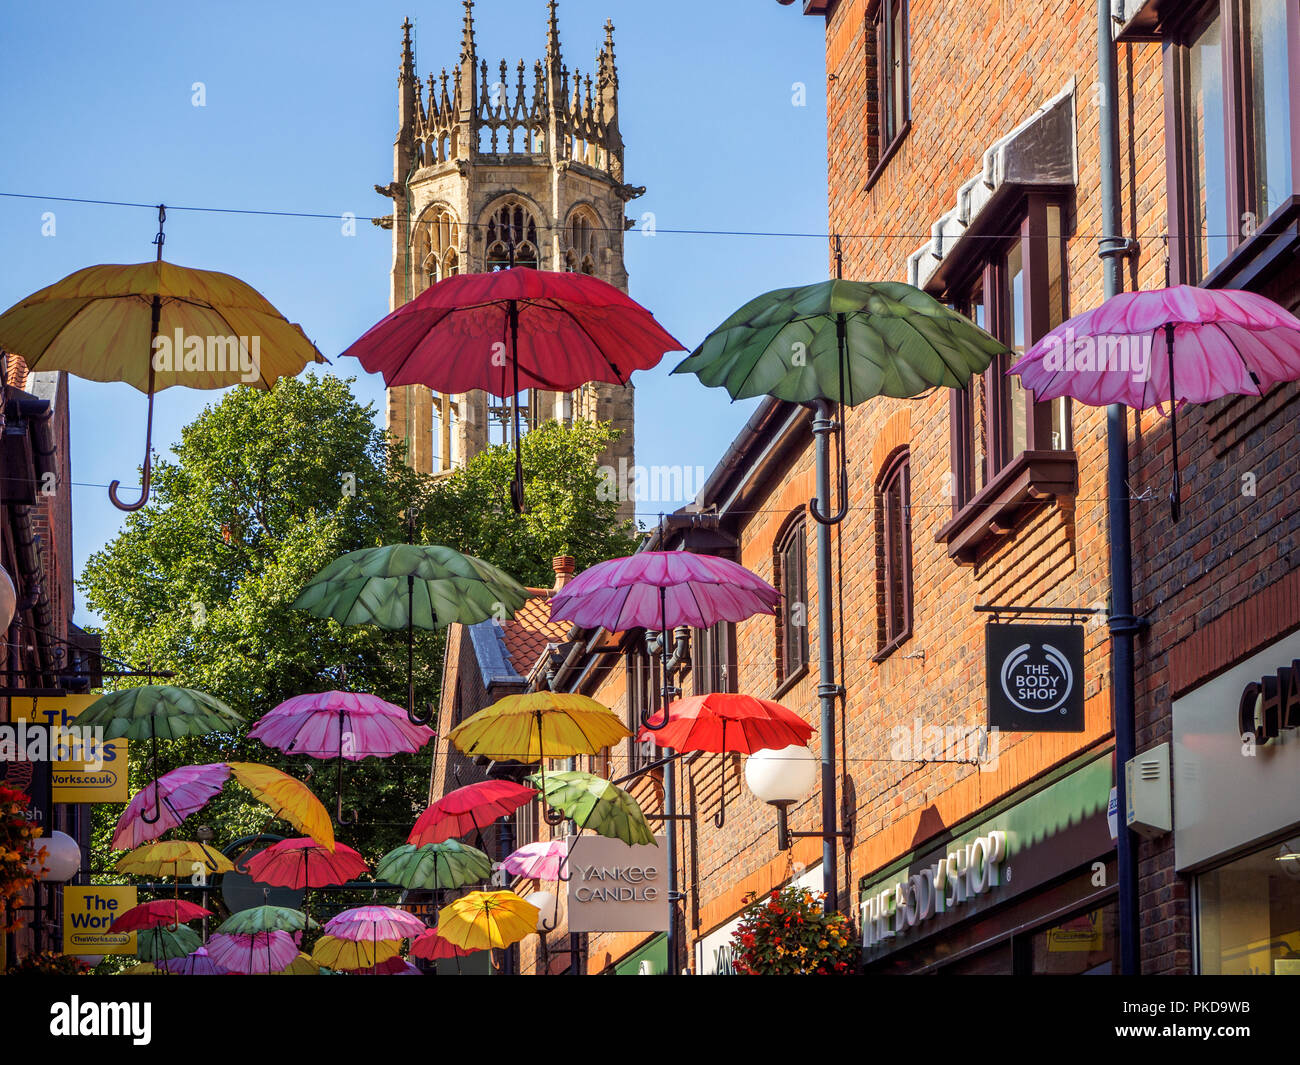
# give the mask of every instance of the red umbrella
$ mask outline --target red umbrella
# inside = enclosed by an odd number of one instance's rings
[[[108,930],[111,935],[180,924],[213,915],[213,911],[188,901],[177,899],[154,900],[135,906],[123,912],[111,924]]]
[[[459,947],[442,937],[436,927],[427,930],[411,941],[409,951],[411,957],[434,961],[442,959],[463,957],[473,953],[473,951]]]
[[[480,388],[500,397],[515,396],[516,483],[513,490],[516,508],[522,508],[522,467],[519,457],[518,394],[523,387],[569,392],[591,381],[626,384],[633,371],[653,368],[667,351],[686,350],[640,305],[614,286],[589,275],[517,267],[490,273],[457,275],[441,280],[381,320],[343,353],[357,357],[367,371],[382,373],[388,387],[421,384],[441,393],[461,393]]]
[[[504,780],[487,780],[454,790],[430,806],[420,815],[408,837],[408,843],[418,846],[441,842],[487,828],[499,818],[508,815],[534,799],[538,793],[535,789]]]
[[[751,754],[764,749],[779,750],[789,746],[806,745],[813,733],[813,728],[797,714],[776,702],[738,693],[712,693],[675,700],[669,705],[666,724],[656,730],[642,726],[638,739],[652,738],[656,744],[683,752],[696,751]],[[725,775],[719,812],[715,817],[715,824],[720,828],[725,822]]]
[[[264,849],[248,860],[245,869],[251,878],[263,884],[299,889],[343,884],[368,871],[368,867],[358,852],[344,844],[336,843],[333,853],[308,837],[282,840]]]

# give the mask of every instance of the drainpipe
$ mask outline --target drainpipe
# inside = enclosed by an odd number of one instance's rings
[[[663,763],[664,806],[666,837],[666,876],[669,888],[670,926],[666,935],[667,975],[677,975],[680,971],[678,962],[677,906],[682,896],[678,891],[676,760],[669,757],[677,753],[668,748],[662,748],[662,755],[671,759]],[[690,642],[690,628],[685,626],[674,629],[674,644],[671,653],[662,658],[663,703],[666,708],[673,695],[679,694],[671,682],[678,669],[689,660]],[[666,634],[662,632],[646,639],[648,655],[664,654]]]
[[[1127,805],[1125,764],[1136,754],[1134,659],[1133,640],[1141,625],[1133,613],[1132,553],[1128,477],[1128,418],[1125,406],[1113,403],[1107,410],[1109,544],[1111,580],[1112,694],[1118,811],[1117,857],[1118,861],[1120,969],[1122,975],[1140,975],[1140,939],[1136,839],[1125,823]],[[1099,253],[1104,265],[1104,294],[1107,300],[1123,291],[1122,259],[1133,251],[1129,241],[1123,237],[1120,195],[1117,59],[1112,26],[1112,0],[1098,0],[1098,81],[1101,91],[1099,130],[1101,155],[1102,235]]]

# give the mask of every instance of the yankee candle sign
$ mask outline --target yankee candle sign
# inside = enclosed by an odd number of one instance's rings
[[[98,955],[119,954],[134,954],[136,950],[136,932],[109,934],[108,928],[116,918],[137,904],[137,889],[133,886],[68,886],[63,887],[63,953],[68,954]]]
[[[568,873],[568,927],[571,932],[633,931],[666,931],[669,926],[669,885],[667,880],[665,838],[656,837],[657,845],[629,845],[621,840],[597,836],[576,838],[569,844]]]

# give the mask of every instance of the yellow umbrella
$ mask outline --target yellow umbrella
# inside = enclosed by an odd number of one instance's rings
[[[272,767],[250,762],[229,762],[228,765],[237,781],[249,790],[261,802],[270,807],[274,815],[287,821],[327,850],[333,852],[335,848],[335,836],[329,815],[323,805],[306,784]]]
[[[540,910],[512,891],[473,891],[440,910],[437,925],[439,935],[456,946],[470,950],[503,949],[536,931]]]
[[[310,958],[318,966],[335,969],[361,969],[370,968],[398,954],[400,950],[400,940],[377,940],[353,941],[329,935],[321,935],[314,946]]]
[[[286,968],[270,975],[319,975],[320,966],[306,954],[300,951],[295,959]]]
[[[181,840],[168,840],[142,845],[120,858],[115,867],[118,872],[141,875],[181,877],[202,873],[204,878],[231,871],[235,868],[226,856],[195,841]]]
[[[116,975],[165,975],[164,971],[158,969],[152,962],[142,962],[121,970],[116,973]]]
[[[546,757],[566,757],[595,754],[611,744],[630,737],[630,731],[612,710],[588,697],[574,693],[539,691],[505,697],[468,718],[449,733],[450,739],[461,752],[473,756],[482,755],[490,759],[537,762]]]
[[[137,510],[147,502],[150,482],[153,399],[155,392],[178,384],[201,389],[220,389],[243,383],[269,389],[279,377],[296,375],[308,364],[326,361],[299,326],[289,322],[251,286],[229,275],[162,262],[164,208],[160,207],[156,261],[129,265],[100,265],[82,269],[20,301],[0,316],[0,347],[21,356],[32,371],[65,371],[88,380],[126,382],[149,395],[142,497],[134,504],[121,504],[116,493],[121,482],[113,481],[108,494],[118,509]]]

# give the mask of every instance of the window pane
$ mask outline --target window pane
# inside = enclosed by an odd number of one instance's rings
[[[1062,210],[1058,204],[1049,204],[1046,209],[1047,237],[1047,280],[1048,284],[1049,328],[1054,328],[1066,319],[1065,286],[1065,243],[1063,235]],[[1069,400],[1063,396],[1051,402],[1051,449],[1064,451],[1070,447]]]
[[[904,33],[903,16],[904,0],[894,0],[892,17],[890,67],[893,98],[892,105],[892,113],[894,132],[898,130],[906,120],[905,102],[906,74],[903,61],[904,51]]]
[[[1290,93],[1287,48],[1287,0],[1250,0],[1248,7],[1248,36],[1251,67],[1250,78],[1253,109],[1254,154],[1256,175],[1253,208],[1259,221],[1264,221],[1291,193]]]
[[[973,375],[967,388],[970,417],[971,440],[970,457],[970,482],[973,494],[979,492],[986,484],[987,454],[987,394],[985,374]],[[988,329],[984,293],[983,278],[975,283],[968,299],[968,316],[981,328]]]
[[[1025,350],[1025,299],[1022,243],[1016,242],[1008,254],[1006,269],[1010,333],[1009,344],[1018,355]],[[1014,456],[1025,450],[1027,443],[1027,417],[1025,391],[1020,377],[1003,374],[1002,378],[1008,385],[1007,423],[1008,457]]]
[[[1225,258],[1228,253],[1226,191],[1227,168],[1226,157],[1222,44],[1221,23],[1216,14],[1195,38],[1187,51],[1187,89],[1190,97],[1185,103],[1189,160],[1198,238],[1195,250],[1199,261],[1192,280],[1198,279]]]
[[[1032,975],[1107,975],[1113,973],[1117,942],[1117,906],[1112,903],[1066,920],[1053,927],[1035,932],[1032,937]]]
[[[1274,845],[1198,877],[1201,972],[1205,974],[1244,975],[1300,975],[1300,836],[1278,845]]]

